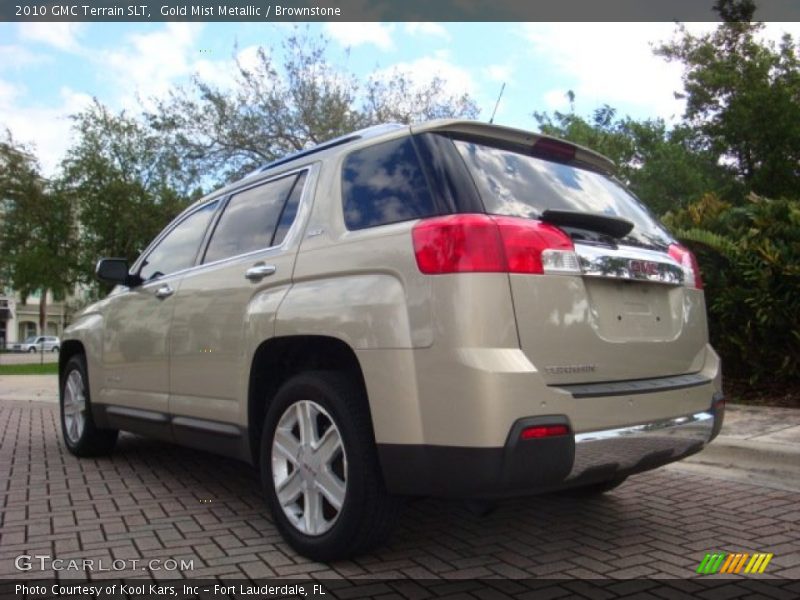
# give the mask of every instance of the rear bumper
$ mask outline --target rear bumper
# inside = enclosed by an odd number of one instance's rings
[[[538,425],[564,424],[571,428],[567,417],[557,415],[520,419],[513,425],[504,448],[482,448],[424,445],[379,444],[378,448],[387,486],[391,493],[407,495],[428,495],[452,497],[497,497],[534,494],[614,479],[659,467],[698,452],[718,434],[724,417],[724,403],[719,395],[708,410],[624,427],[532,440],[520,440],[520,433],[525,428]]]

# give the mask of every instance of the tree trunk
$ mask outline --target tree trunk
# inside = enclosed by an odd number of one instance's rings
[[[46,330],[45,330],[47,318],[47,290],[45,287],[41,292],[39,307],[39,327],[40,335],[42,336],[46,335]],[[43,363],[44,350],[45,346],[43,342],[40,354],[40,363]]]
[[[46,335],[45,329],[46,325],[47,309],[47,288],[41,290],[41,293],[39,307],[39,329],[40,335]]]

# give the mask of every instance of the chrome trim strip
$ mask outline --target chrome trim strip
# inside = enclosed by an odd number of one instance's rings
[[[597,383],[589,383],[558,385],[550,386],[556,389],[568,392],[575,398],[605,397],[654,393],[682,389],[704,385],[712,383],[712,379],[701,373],[694,373],[682,375],[634,380],[617,381]]]
[[[705,422],[709,420],[713,420],[713,415],[709,412],[705,411],[690,415],[666,419],[653,422],[613,429],[582,433],[575,435],[575,444],[624,437],[636,436],[643,434],[650,434],[655,431],[666,430],[677,427],[684,427],[689,424]]]
[[[172,417],[172,426],[177,427],[186,428],[227,437],[240,437],[242,433],[239,427],[231,424],[190,417],[180,416]]]
[[[709,411],[702,412],[619,428],[575,434],[575,458],[572,469],[566,480],[575,479],[594,470],[608,471],[612,476],[614,471],[634,470],[640,466],[664,464],[700,449],[710,440],[714,424],[714,415]]]
[[[105,409],[107,414],[140,420],[158,423],[166,423],[170,420],[167,414],[159,412],[128,407],[108,405]]]
[[[232,424],[185,416],[171,416],[165,413],[129,407],[106,405],[105,410],[106,414],[115,416],[128,418],[155,423],[171,423],[172,426],[210,433],[225,437],[241,437],[243,431],[237,426]]]
[[[682,285],[686,277],[683,267],[679,263],[663,252],[641,248],[625,246],[616,248],[575,243],[575,251],[579,258],[582,274],[588,277],[593,277],[642,281],[671,285]]]

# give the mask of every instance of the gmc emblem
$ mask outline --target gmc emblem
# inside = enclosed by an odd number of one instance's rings
[[[632,273],[639,275],[656,276],[659,274],[659,268],[658,263],[653,261],[639,260],[633,259],[629,261],[629,267]]]

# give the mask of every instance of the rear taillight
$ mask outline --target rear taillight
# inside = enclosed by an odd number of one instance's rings
[[[422,220],[413,227],[412,236],[417,263],[421,273],[438,274],[465,272],[501,272],[535,274],[580,274],[579,262],[572,242],[568,235],[555,226],[529,219],[478,214],[459,214]]]
[[[685,286],[703,290],[703,284],[698,263],[693,253],[687,248],[678,244],[673,244],[669,246],[668,252],[671,257],[682,266],[685,274]]]
[[[506,270],[506,263],[499,231],[496,225],[487,215],[464,214],[429,219],[421,221],[414,226],[412,233],[414,248],[418,267],[422,273],[435,274],[462,272],[502,272]]]

